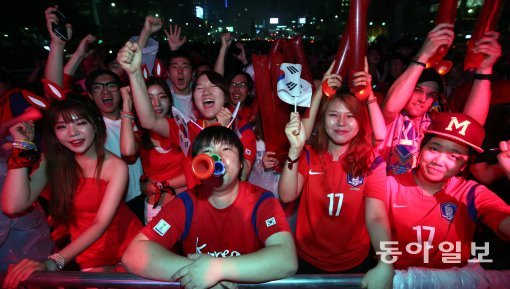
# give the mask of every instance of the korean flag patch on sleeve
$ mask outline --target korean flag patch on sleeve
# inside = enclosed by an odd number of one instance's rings
[[[171,227],[172,226],[165,221],[166,220],[161,219],[153,228],[153,230],[159,234],[160,236],[164,236],[164,235]]]
[[[276,221],[274,217],[272,217],[270,218],[265,220],[266,226],[266,227],[270,227],[274,225],[276,225]]]

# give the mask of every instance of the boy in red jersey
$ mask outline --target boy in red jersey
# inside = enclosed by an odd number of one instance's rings
[[[476,223],[480,221],[488,225],[503,239],[510,239],[510,207],[490,190],[474,181],[469,181],[457,176],[467,166],[469,157],[476,152],[483,152],[481,146],[485,134],[483,126],[473,118],[460,113],[433,113],[431,126],[426,130],[418,160],[418,166],[414,171],[388,178],[388,197],[387,202],[393,240],[395,241],[393,249],[393,260],[396,269],[405,269],[411,266],[436,268],[440,269],[466,265],[471,254],[481,256],[476,253],[479,248],[472,244]]]
[[[272,194],[239,179],[243,162],[243,147],[235,132],[223,126],[212,126],[206,128],[198,135],[193,144],[193,157],[202,153],[219,155],[226,168],[225,176],[205,179],[195,190],[181,193],[163,208],[159,214],[136,236],[123,257],[123,262],[130,272],[144,277],[162,280],[178,280],[187,288],[208,288],[216,285],[225,280],[244,282],[261,282],[288,277],[297,271],[297,259],[293,240],[286,222],[284,213],[277,199]],[[177,255],[168,250],[179,241],[187,257]]]

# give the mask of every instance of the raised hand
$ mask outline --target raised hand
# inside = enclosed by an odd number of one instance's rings
[[[35,136],[35,127],[33,121],[24,121],[26,122],[21,122],[9,128],[9,131],[13,139],[19,141],[33,141]]]
[[[221,123],[222,126],[228,126],[228,125],[232,119],[232,112],[227,108],[223,107],[218,113],[216,116],[218,122]]]
[[[181,27],[177,25],[175,25],[172,29],[172,25],[170,25],[168,30],[165,29],[164,31],[168,39],[168,43],[171,50],[171,51],[178,50],[186,41],[186,37],[181,37]]]
[[[89,34],[83,38],[82,39],[75,52],[76,53],[81,56],[84,57],[88,56],[88,55],[93,51],[88,49],[90,44],[96,41],[96,37],[94,35],[90,34]]]
[[[353,81],[353,87],[360,86],[365,88],[359,92],[355,93],[357,98],[361,101],[365,100],[369,97],[373,95],[371,83],[372,81],[372,77],[370,73],[366,71],[360,71],[362,72],[357,72],[353,74],[353,78],[352,83]]]
[[[247,61],[244,45],[242,43],[238,42],[237,44],[236,42],[236,46],[240,51],[240,53],[236,55],[236,58],[244,64],[242,65],[247,65],[248,63],[248,59]]]
[[[510,141],[500,141],[499,145],[501,152],[499,153],[497,157],[499,163],[509,179],[510,179]]]
[[[287,124],[285,128],[285,132],[290,143],[289,156],[292,152],[299,156],[305,144],[306,140],[306,135],[305,128],[300,119],[299,113],[295,112],[291,112],[290,116],[290,120]]]
[[[59,20],[55,13],[58,9],[58,6],[53,6],[49,7],[45,10],[46,26],[50,35],[51,41],[53,43],[65,45],[66,42],[61,39],[53,32],[52,27],[53,24],[58,24]],[[66,26],[68,39],[70,40],[72,36],[72,28],[71,24],[67,23]]]
[[[276,154],[276,152],[268,151],[263,155],[262,162],[265,171],[266,170],[267,170],[275,168],[278,165],[279,161],[278,159],[274,157]]]
[[[494,65],[498,59],[502,54],[502,50],[500,44],[498,43],[499,33],[494,31],[490,31],[486,33],[485,32],[485,36],[479,39],[475,44],[473,48],[473,53],[480,53],[484,55],[484,58],[480,65],[476,71],[477,73],[488,74],[492,73],[492,69]]]
[[[423,61],[427,61],[430,57],[434,55],[438,48],[443,45],[450,47],[453,42],[454,36],[453,25],[448,23],[440,23],[433,28],[428,34],[427,37],[418,54],[419,59]]]
[[[149,33],[150,34],[154,33],[160,30],[163,26],[163,22],[161,18],[159,18],[152,16],[147,16],[145,19],[144,25],[143,28],[144,31]]]
[[[125,71],[129,74],[133,74],[137,72],[141,72],[141,68],[142,54],[140,49],[137,43],[133,43],[128,41],[124,46],[124,47],[120,49],[117,55],[117,60]]]
[[[229,32],[225,32],[227,33],[222,33],[220,38],[221,40],[221,47],[225,49],[229,47],[231,45],[232,41],[231,33]]]
[[[122,103],[122,111],[125,112],[132,112],[133,102],[132,97],[131,90],[130,86],[124,86],[126,87],[121,87],[121,89],[120,90],[123,102]]]

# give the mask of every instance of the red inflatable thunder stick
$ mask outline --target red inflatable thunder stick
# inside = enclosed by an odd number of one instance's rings
[[[346,79],[346,72],[348,68],[351,80],[354,73],[364,70],[367,38],[366,35],[366,31],[367,13],[369,1],[367,0],[351,0],[348,23],[346,28],[343,33],[332,70],[331,74],[338,74],[342,77],[342,81]],[[336,90],[330,87],[325,80],[322,85],[322,89],[326,96],[330,97],[336,93]],[[360,86],[351,88],[356,92],[356,96],[361,100],[363,100],[369,95],[364,95],[364,87]]]
[[[427,60],[426,64],[426,68],[433,67],[439,75],[444,75],[449,72],[453,64],[451,61],[446,61],[442,59],[448,52],[448,47],[445,45],[441,45],[437,50],[434,55]],[[440,0],[436,21],[436,25],[442,23],[447,23],[454,24],[456,16],[457,8],[457,0]]]
[[[341,76],[342,80],[346,79],[346,71],[348,64],[348,60],[349,40],[348,27],[347,27],[341,37],[341,41],[335,58],[335,62],[332,69],[331,74],[337,74]],[[322,88],[323,92],[326,96],[331,97],[336,93],[336,90],[330,87],[325,80],[322,84]]]
[[[357,72],[364,71],[365,65],[365,59],[367,40],[366,31],[368,0],[353,0],[350,5],[349,17],[350,22],[348,26],[349,30],[349,57],[350,61],[349,66],[349,75],[351,80],[355,78],[353,75]],[[362,101],[368,97],[364,91],[365,86],[354,86],[354,82],[351,82],[351,88],[355,93],[357,98]]]
[[[475,25],[474,31],[470,40],[469,40],[467,49],[466,56],[464,63],[464,71],[471,70],[478,68],[483,60],[484,56],[479,53],[473,53],[472,50],[475,44],[479,39],[483,37],[486,32],[493,31],[495,30],[498,22],[503,2],[502,0],[485,0],[481,9]]]

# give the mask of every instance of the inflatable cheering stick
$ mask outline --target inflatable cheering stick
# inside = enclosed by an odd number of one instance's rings
[[[364,71],[366,47],[367,43],[366,28],[368,4],[368,0],[352,0],[349,15],[350,19],[349,28],[349,58],[351,62],[349,63],[350,73],[350,80],[354,79],[353,74],[360,71]],[[359,86],[354,86],[354,82],[351,82],[352,88],[358,99],[363,100],[368,96],[363,94],[365,86],[357,85]]]
[[[448,48],[446,45],[442,45],[436,50],[435,54],[428,59],[426,63],[426,68],[433,67],[439,75],[444,75],[449,72],[453,64],[451,61],[447,61],[443,60],[444,56],[448,53]],[[454,24],[455,22],[457,7],[457,0],[440,0],[440,2],[438,10],[438,14],[436,20],[436,25],[442,23],[447,23]]]
[[[348,63],[347,57],[347,53],[349,48],[349,44],[348,27],[347,27],[342,35],[339,47],[335,58],[335,62],[332,69],[331,74],[337,74],[341,76],[343,81],[345,79],[346,71]],[[326,96],[331,97],[336,93],[336,90],[328,85],[326,79],[322,84],[322,91]]]
[[[217,154],[213,154],[209,155],[204,153],[205,154],[200,154],[193,158],[192,163],[192,169],[193,173],[197,178],[202,179],[207,179],[212,176],[218,177],[222,177],[226,171],[225,166],[221,159]]]
[[[503,2],[502,0],[485,0],[482,7],[476,22],[473,34],[471,39],[469,40],[467,49],[466,56],[464,63],[464,69],[465,71],[474,69],[478,68],[483,60],[484,56],[479,53],[473,53],[472,50],[475,44],[479,39],[483,37],[486,32],[493,31],[495,30],[498,22]]]

